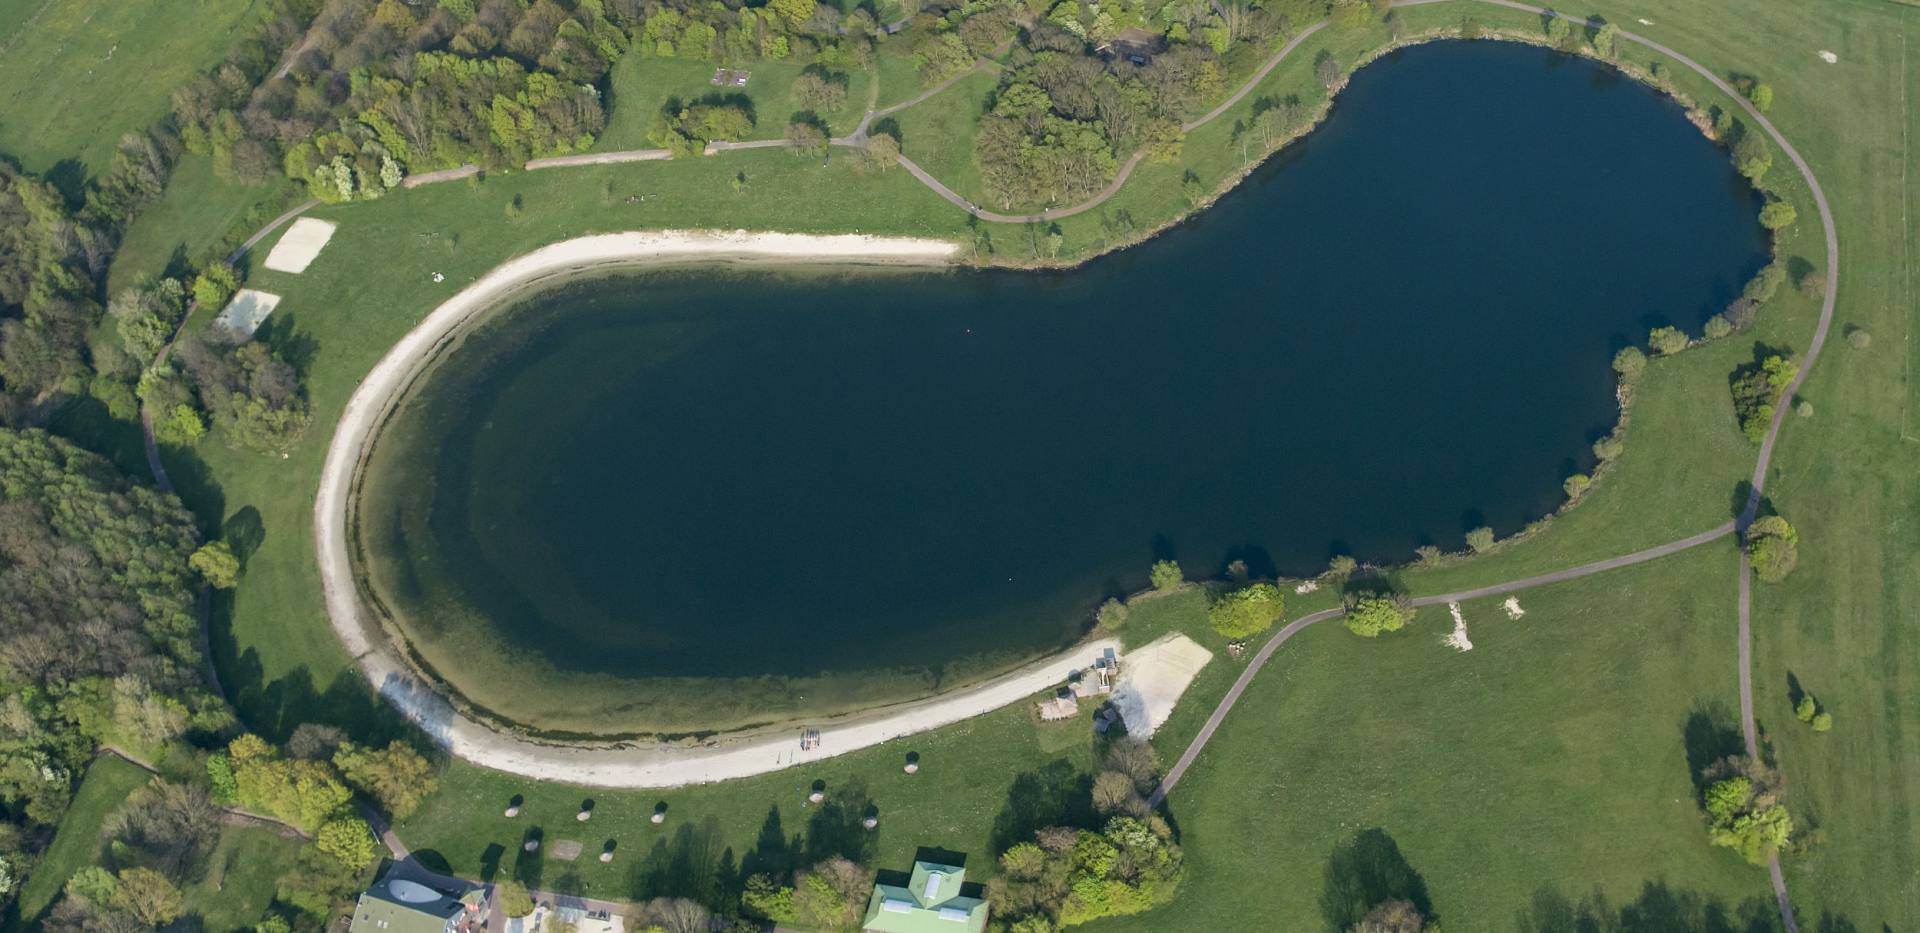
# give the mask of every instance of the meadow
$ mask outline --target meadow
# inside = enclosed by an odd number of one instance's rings
[[[122,133],[144,129],[170,112],[172,91],[220,60],[230,40],[262,5],[256,0],[169,0],[147,3],[96,3],[85,0],[21,0],[0,11],[0,150],[18,161],[28,171],[48,174],[64,184],[103,173],[111,166],[115,147]]]

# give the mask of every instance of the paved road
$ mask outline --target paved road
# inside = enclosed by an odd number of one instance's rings
[[[1158,807],[1184,776],[1260,670],[1283,644],[1308,627],[1344,615],[1345,608],[1332,608],[1304,616],[1286,625],[1263,645],[1253,657],[1194,738],[1149,797],[1150,806]],[[1633,553],[1522,579],[1458,592],[1423,597],[1413,600],[1415,606],[1426,606],[1493,596],[1575,579],[1606,571],[1651,561],[1729,536],[1735,531],[1734,523],[1729,522],[1708,531]]]

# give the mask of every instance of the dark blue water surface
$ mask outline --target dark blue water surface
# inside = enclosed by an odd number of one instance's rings
[[[443,362],[386,433],[368,485],[386,491],[362,517],[375,590],[417,630],[442,637],[470,626],[510,650],[539,650],[561,668],[649,676],[807,675],[894,667],[940,671],[1034,654],[1076,639],[1099,598],[1143,586],[1150,561],[1174,555],[1195,575],[1215,575],[1236,556],[1263,573],[1316,571],[1335,553],[1398,562],[1427,542],[1454,549],[1480,523],[1506,534],[1558,505],[1563,477],[1590,465],[1589,444],[1616,420],[1609,354],[1661,323],[1697,330],[1765,260],[1754,195],[1673,103],[1592,63],[1500,42],[1445,42],[1402,51],[1358,73],[1327,124],[1193,222],[1146,244],[1071,272],[821,275],[695,269],[585,281],[553,290],[490,322]]]

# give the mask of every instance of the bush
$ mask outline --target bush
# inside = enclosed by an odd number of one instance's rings
[[[1846,340],[1851,347],[1857,350],[1864,350],[1871,346],[1872,340],[1871,333],[1860,327],[1851,327],[1846,334]]]
[[[373,863],[379,856],[379,848],[369,826],[363,819],[353,816],[344,816],[329,821],[321,826],[315,836],[314,844],[316,848],[348,866],[355,868],[363,868]]]
[[[1773,97],[1773,93],[1770,85],[1763,83],[1755,83],[1748,91],[1747,96],[1756,109],[1764,113],[1770,109]]]
[[[1569,500],[1576,499],[1586,491],[1591,485],[1591,479],[1587,474],[1577,473],[1566,478],[1563,483],[1563,491]]]
[[[1109,598],[1100,605],[1097,611],[1096,616],[1099,627],[1109,630],[1116,629],[1125,623],[1130,613],[1128,605],[1117,598]]]
[[[1765,205],[1760,212],[1759,221],[1767,230],[1777,231],[1793,224],[1797,218],[1797,212],[1791,203],[1784,201],[1774,201]]]
[[[1733,326],[1724,314],[1717,314],[1708,319],[1704,327],[1704,335],[1706,339],[1717,340],[1728,336],[1734,332]]]
[[[1762,268],[1743,288],[1742,297],[1758,304],[1771,300],[1781,285],[1785,282],[1787,275],[1784,263],[1772,262]]]
[[[1470,549],[1477,553],[1483,553],[1492,549],[1496,543],[1495,534],[1491,527],[1482,526],[1469,531],[1466,536],[1466,542]]]
[[[1384,633],[1401,630],[1410,621],[1414,613],[1409,601],[1401,595],[1384,593],[1357,593],[1350,597],[1344,620],[1348,629],[1361,637],[1376,637]]]
[[[1796,718],[1803,722],[1811,722],[1818,712],[1816,703],[1812,695],[1803,695],[1795,709]]]
[[[1284,613],[1284,596],[1276,585],[1268,583],[1257,583],[1224,595],[1210,606],[1208,613],[1209,624],[1216,633],[1231,639],[1243,638],[1264,631],[1272,626]]]
[[[1623,381],[1631,383],[1639,378],[1646,366],[1646,356],[1637,348],[1629,346],[1622,349],[1615,354],[1612,363],[1613,368]]]
[[[1154,590],[1161,592],[1170,592],[1181,587],[1185,581],[1182,569],[1176,560],[1161,560],[1153,564],[1150,573],[1150,581]]]
[[[1650,348],[1662,356],[1670,356],[1685,350],[1689,342],[1687,336],[1674,326],[1658,327],[1650,331],[1648,340]]]
[[[229,546],[223,541],[213,541],[202,546],[189,557],[189,566],[210,585],[217,589],[232,589],[236,584],[240,567],[238,559]]]
[[[1814,732],[1823,733],[1828,731],[1832,728],[1833,720],[1829,712],[1823,711],[1816,714],[1810,721],[1811,726]]]
[[[1337,555],[1330,560],[1327,575],[1335,579],[1344,579],[1352,575],[1357,568],[1357,563],[1354,558],[1344,555]]]
[[[1737,171],[1757,185],[1770,169],[1772,157],[1770,150],[1757,133],[1743,128],[1734,147],[1733,154]]]
[[[1602,461],[1608,461],[1618,458],[1624,451],[1624,441],[1616,434],[1611,434],[1598,440],[1592,446],[1592,450],[1596,458]]]
[[[214,263],[193,280],[192,292],[195,302],[202,308],[212,311],[219,311],[239,288],[239,278],[234,268],[224,263]]]
[[[500,908],[508,918],[524,917],[532,913],[534,906],[533,900],[525,886],[518,881],[507,879],[496,883],[496,894]]]
[[[1746,541],[1749,558],[1756,573],[1761,580],[1771,583],[1779,582],[1792,572],[1797,563],[1797,531],[1781,516],[1767,516],[1757,520],[1747,530]]]

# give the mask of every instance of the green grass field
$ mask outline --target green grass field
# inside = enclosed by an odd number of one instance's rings
[[[103,824],[127,797],[150,780],[148,772],[115,756],[101,755],[90,766],[52,842],[42,855],[20,892],[18,916],[24,924],[31,924],[58,898],[67,880],[75,871],[97,861],[101,852]]]
[[[1528,620],[1510,624],[1489,605],[1466,606],[1477,651],[1462,657],[1437,646],[1445,611],[1427,610],[1410,634],[1369,644],[1326,626],[1280,652],[1170,802],[1189,848],[1191,886],[1174,905],[1130,925],[1150,929],[1222,929],[1221,904],[1256,904],[1283,929],[1316,929],[1322,876],[1331,848],[1375,827],[1393,836],[1451,930],[1510,929],[1539,895],[1577,902],[1599,891],[1618,908],[1660,886],[1766,917],[1765,874],[1705,845],[1687,771],[1687,717],[1736,708],[1731,545],[1715,544],[1666,561],[1522,595]],[[1834,205],[1843,254],[1836,335],[1804,391],[1816,415],[1789,421],[1768,487],[1771,504],[1802,528],[1802,567],[1785,585],[1757,589],[1754,616],[1758,715],[1789,780],[1791,809],[1813,843],[1784,862],[1804,929],[1907,929],[1920,924],[1920,787],[1911,697],[1920,686],[1912,633],[1920,555],[1911,461],[1920,433],[1914,386],[1912,246],[1920,204],[1910,183],[1920,68],[1907,54],[1920,10],[1876,0],[1836,0],[1815,14],[1778,0],[1668,5],[1622,0],[1595,9],[1726,73],[1758,73],[1776,89],[1772,116],[1811,162]],[[176,480],[211,525],[252,508],[267,532],[237,592],[219,604],[213,638],[225,680],[250,724],[276,735],[305,719],[343,720],[370,731],[394,728],[343,655],[322,615],[311,549],[311,494],[326,438],[348,393],[380,353],[438,301],[508,256],[580,232],[675,226],[891,233],[963,239],[966,217],[900,172],[861,176],[841,157],[823,167],[776,152],[741,152],[713,158],[522,174],[426,188],[317,213],[342,224],[329,249],[303,277],[255,271],[251,284],[286,295],[268,336],[305,360],[318,417],[310,436],[283,462],[207,444],[168,455]],[[787,833],[806,823],[805,783],[864,784],[883,821],[870,843],[890,865],[919,845],[948,845],[985,858],[1017,775],[1086,764],[1089,743],[1036,730],[1019,708],[801,772],[664,794],[611,795],[518,781],[455,762],[442,792],[400,830],[412,846],[437,850],[459,871],[511,870],[522,834],[537,821],[552,838],[585,841],[589,855],[571,867],[543,862],[543,878],[612,894],[668,891],[666,865],[752,851],[769,807],[779,805]],[[1586,500],[1539,534],[1488,557],[1404,575],[1415,592],[1439,592],[1577,564],[1701,531],[1729,518],[1754,452],[1733,430],[1725,378],[1760,342],[1804,350],[1815,306],[1795,295],[1774,301],[1757,331],[1655,364],[1636,395],[1624,458]],[[1070,255],[1083,255],[1180,216],[1184,171],[1217,187],[1244,167],[1231,130],[1262,94],[1299,93],[1310,107],[1324,98],[1310,72],[1319,47],[1348,62],[1385,40],[1382,29],[1319,33],[1225,118],[1191,133],[1180,163],[1143,166],[1108,206],[1061,222]],[[1171,759],[1233,677],[1224,657],[1204,672],[1159,742]],[[1538,29],[1532,15],[1460,1],[1405,10],[1416,30],[1474,18],[1494,28]],[[1788,256],[1821,255],[1811,201],[1783,158],[1770,176],[1803,217],[1784,243]],[[960,135],[970,95],[900,116],[911,154],[918,134]],[[1200,626],[1198,592],[1165,600],[1164,616],[1136,613],[1134,633]],[[1835,712],[1835,731],[1815,736],[1790,717],[1789,677]],[[1021,230],[983,225],[1011,261],[1025,259]],[[881,102],[902,99],[899,62],[881,57]],[[1675,86],[1705,103],[1720,99],[1699,77],[1675,70]],[[896,764],[909,747],[927,755],[928,769],[907,780]],[[582,796],[600,800],[589,834],[571,820]],[[1844,325],[1870,330],[1872,347],[1854,351],[1839,336]],[[514,793],[529,799],[519,823],[497,816]],[[643,821],[660,798],[673,806],[664,830]],[[611,868],[591,859],[607,837],[621,846]],[[504,208],[517,194],[527,210],[509,221]],[[1132,233],[1101,222],[1127,214]]]
[[[238,243],[296,197],[292,184],[282,179],[258,186],[244,186],[215,177],[208,157],[187,155],[178,162],[160,199],[142,209],[128,227],[109,271],[108,291],[110,295],[143,278],[161,276],[178,260],[198,268],[213,256]]]
[[[169,111],[171,92],[223,57],[231,38],[258,6],[256,0],[162,0],[158,2],[98,3],[87,0],[16,0],[0,13],[0,151],[16,158],[29,172],[48,173],[67,160],[76,160],[84,177],[109,169],[115,145],[123,133],[144,128]]]

